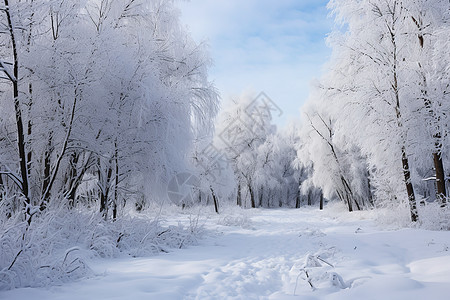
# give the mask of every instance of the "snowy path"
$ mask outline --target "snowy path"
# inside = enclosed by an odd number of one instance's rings
[[[296,210],[257,210],[249,212],[250,220],[246,227],[217,225],[225,223],[238,224],[243,216],[212,217],[206,221],[207,228],[212,228],[219,233],[200,240],[200,245],[149,258],[130,258],[96,261],[93,268],[100,276],[61,286],[44,289],[21,289],[0,293],[0,299],[166,299],[409,299],[450,299],[450,232],[436,232],[412,229],[393,231],[381,231],[374,226],[373,222],[365,220],[341,221],[324,213],[309,209]],[[311,288],[306,273],[315,289]]]

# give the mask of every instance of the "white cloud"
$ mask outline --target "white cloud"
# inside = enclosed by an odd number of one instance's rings
[[[325,1],[321,0],[258,0],[192,0],[181,4],[182,20],[186,23],[196,40],[207,40],[211,47],[211,54],[214,64],[211,74],[223,97],[233,94],[238,94],[249,87],[256,91],[265,91],[285,112],[283,118],[278,122],[283,123],[291,116],[299,117],[299,108],[308,95],[310,81],[320,75],[321,66],[327,61],[330,50],[325,47],[325,34],[331,30],[331,20],[326,18]]]

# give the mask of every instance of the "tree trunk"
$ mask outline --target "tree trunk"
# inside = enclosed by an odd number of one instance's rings
[[[310,119],[310,123],[312,127],[321,138],[327,143],[330,148],[332,154],[337,165],[339,169],[339,174],[341,182],[343,186],[343,193],[340,193],[338,186],[336,191],[340,199],[345,202],[348,206],[349,212],[353,211],[352,203],[354,198],[352,190],[350,186],[345,178],[342,170],[340,161],[337,154],[334,144],[332,142],[333,133],[331,123],[331,119],[329,124],[318,114],[319,118],[326,127],[328,131],[329,138],[327,139],[313,124]]]
[[[323,194],[321,190],[320,195],[320,208],[319,206],[320,210],[323,210],[323,205],[324,203]]]
[[[69,205],[72,201],[73,206],[75,204],[74,202],[78,188],[82,182],[83,177],[87,170],[92,164],[92,152],[83,152],[85,153],[76,152],[76,159],[72,157],[70,169],[70,174],[68,179],[67,190],[64,196],[66,198],[69,200]],[[77,165],[81,158],[82,160],[82,167],[79,169]]]
[[[32,85],[33,84],[29,83],[29,94],[28,109],[28,113],[30,117],[31,115],[31,109],[33,104],[32,93]],[[28,120],[27,129],[27,133],[28,137],[31,137],[32,131],[32,123],[31,119]],[[27,155],[27,163],[29,164],[32,160],[32,150],[30,145],[29,144],[29,149]],[[31,169],[29,165],[28,167],[28,176],[30,176],[30,169]]]
[[[357,198],[354,198],[354,202],[356,206],[356,208],[358,211],[361,210],[361,207],[359,203]]]
[[[101,212],[103,217],[106,219],[107,215],[107,196],[106,192],[101,191],[100,196],[100,212]]]
[[[415,196],[410,174],[409,163],[406,153],[405,147],[402,147],[402,161],[403,171],[406,187],[408,198],[409,203],[410,207],[411,221],[416,222],[418,219],[418,213],[417,209]]]
[[[78,175],[77,167],[79,159],[80,154],[75,151],[74,153],[73,151],[71,158],[70,157],[69,177],[67,181],[68,181],[68,196],[67,196],[69,204],[69,207],[73,208],[75,204],[76,190]]]
[[[352,212],[353,210],[353,206],[352,201],[348,194],[346,196],[347,205],[348,205],[349,212]]]
[[[390,37],[393,48],[392,55],[393,64],[392,67],[392,81],[393,79],[392,88],[394,93],[395,101],[395,108],[394,106],[397,121],[397,125],[400,130],[402,135],[407,134],[403,128],[402,117],[400,105],[399,87],[398,80],[398,74],[397,70],[399,62],[397,56],[397,44],[395,26],[395,19],[391,27],[389,27]],[[403,171],[407,194],[410,207],[411,220],[414,222],[418,220],[418,215],[415,196],[413,187],[410,176],[409,162],[407,156],[405,142],[406,138],[407,137],[403,136],[402,139],[403,144],[401,150]],[[399,3],[395,2],[396,6]]]
[[[290,201],[289,200],[290,196],[290,192],[288,188],[286,190],[286,201],[284,203],[289,205]]]
[[[437,133],[433,135],[435,142],[436,149],[433,153],[433,160],[435,169],[436,181],[436,198],[440,203],[442,208],[446,206],[446,198],[445,175],[444,168],[441,155],[442,145],[440,142],[441,136],[439,129],[437,129]],[[424,100],[424,105],[427,109],[431,119],[435,119],[436,117],[435,111],[434,111],[432,106],[432,102],[428,95],[427,86],[427,82],[425,72],[421,71],[422,77],[422,84],[423,84],[421,92]],[[419,31],[418,36],[419,47],[423,50],[424,46],[424,35],[422,31],[423,25],[421,18],[415,18],[411,16],[412,19]],[[422,70],[422,66],[420,63],[418,67]],[[432,128],[434,124],[430,124]]]
[[[346,193],[344,194],[339,191],[339,189],[337,189],[336,192],[340,200],[344,202],[347,206],[350,213],[351,212],[353,211],[352,203],[353,202],[349,201],[349,195]]]
[[[259,198],[258,196],[259,200],[258,207],[264,206],[263,205],[263,197],[264,189],[262,185],[260,189]]]
[[[241,185],[242,184],[238,183],[237,196],[237,205],[241,207],[242,207],[242,200],[241,189]]]
[[[41,197],[41,204],[48,202],[50,193],[57,176],[61,162],[66,153],[72,130],[73,126],[73,122],[74,120],[77,103],[78,90],[75,88],[75,94],[73,103],[71,109],[70,117],[69,118],[69,122],[65,138],[60,152],[56,159],[56,161],[52,169],[49,182],[47,187],[44,191]]]
[[[113,220],[116,220],[117,214],[118,193],[119,174],[118,151],[117,140],[116,138],[115,145],[115,179],[114,192],[113,211]]]
[[[114,201],[112,204],[112,215],[113,221],[115,221],[117,217],[117,202]],[[116,196],[116,188],[115,190],[115,198]]]
[[[2,202],[3,198],[3,189],[4,185],[1,173],[0,175],[0,203]]]
[[[218,200],[216,196],[212,187],[210,187],[211,193],[213,199],[215,210],[216,213],[219,214],[219,207]]]
[[[15,112],[17,132],[17,142],[19,157],[21,177],[21,191],[25,199],[27,205],[31,204],[29,192],[28,169],[25,140],[24,126],[19,98],[19,89],[18,85],[19,75],[19,62],[18,55],[16,38],[10,13],[9,0],[4,0],[4,11],[6,15],[9,34],[10,35],[13,53],[13,72],[12,76],[6,72],[13,86],[13,99]]]
[[[250,193],[251,206],[252,208],[256,208],[255,197],[254,192],[251,186],[251,184],[248,184],[249,193]]]
[[[47,190],[50,180],[51,165],[50,160],[51,151],[52,143],[52,132],[49,133],[49,134],[46,151],[44,153],[44,176],[43,181],[42,194]],[[47,199],[43,199],[45,200],[41,202],[40,206],[40,210],[43,211],[46,207],[47,203]]]
[[[442,160],[441,156],[437,153],[433,153],[434,164],[435,168],[436,176],[437,198],[439,202],[440,200],[441,207],[445,207],[446,205],[446,201],[447,193],[446,195],[445,176],[444,169]]]
[[[370,207],[374,207],[374,202],[373,197],[371,184],[370,177],[370,172],[368,171],[367,179],[368,193],[368,198],[369,204],[372,206]]]
[[[112,175],[112,171],[113,171],[112,167],[108,167],[108,169],[106,177],[103,183],[103,187],[101,188],[100,203],[100,211],[105,220],[107,219],[108,209],[108,196],[110,188],[110,183]]]
[[[353,210],[353,203],[354,201],[357,207],[359,211],[360,209],[358,203],[354,196],[351,188],[346,179],[341,174],[341,180],[344,187],[345,198],[348,206],[349,212],[352,212]]]

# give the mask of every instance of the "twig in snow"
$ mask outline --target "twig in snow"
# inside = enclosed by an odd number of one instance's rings
[[[325,263],[333,268],[335,268],[333,267],[335,266],[330,263],[326,261],[319,256],[316,257],[316,258],[321,261]]]
[[[310,278],[309,274],[306,269],[305,270],[304,268],[299,271],[303,271],[305,274],[307,279],[306,280],[309,284],[312,290],[315,291],[316,289],[312,283],[311,280],[311,276]],[[302,273],[300,272],[297,277],[296,280],[296,282],[294,290],[294,296],[295,296],[298,283],[298,279]]]

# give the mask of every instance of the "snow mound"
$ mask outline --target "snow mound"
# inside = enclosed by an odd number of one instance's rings
[[[246,214],[240,213],[242,214],[234,215],[226,215],[222,217],[219,218],[218,223],[219,225],[228,226],[233,226],[240,227],[244,229],[254,229],[252,225],[251,219]]]

